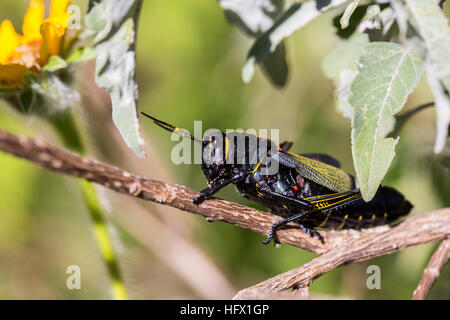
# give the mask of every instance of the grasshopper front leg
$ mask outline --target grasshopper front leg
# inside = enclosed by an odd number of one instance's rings
[[[237,182],[243,179],[244,177],[246,177],[239,173],[240,174],[236,174],[231,177],[227,179],[219,180],[218,182],[207,188],[206,188],[200,192],[200,195],[193,199],[193,203],[197,205],[201,203],[205,200],[212,196],[221,189],[229,184]]]

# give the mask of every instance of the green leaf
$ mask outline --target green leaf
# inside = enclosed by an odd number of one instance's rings
[[[335,16],[332,21],[333,26],[335,27],[336,33],[340,38],[347,39],[354,34],[361,22],[365,17],[367,11],[368,5],[361,5],[356,8],[351,17],[349,21],[349,25],[344,29],[341,28],[340,22],[343,12]]]
[[[450,30],[449,21],[438,6],[438,0],[433,0],[424,1],[422,0],[406,0],[410,11],[416,22],[418,31],[424,40],[428,50],[428,55],[436,71],[438,76],[444,84],[445,88],[450,92]]]
[[[34,101],[34,92],[30,87],[21,92],[21,93],[19,97],[20,104],[22,107],[25,113],[27,113],[30,109]]]
[[[283,0],[260,0],[256,1],[242,0],[218,0],[219,4],[222,8],[229,23],[236,25],[243,31],[248,34],[255,37],[268,30],[273,25],[273,21],[283,12]]]
[[[375,194],[391,163],[395,154],[395,149],[398,139],[385,138],[389,130],[385,129],[392,126],[392,117],[401,110],[408,96],[417,85],[422,76],[424,67],[422,59],[409,48],[405,48],[398,44],[382,42],[375,42],[367,45],[358,62],[358,74],[352,82],[350,89],[349,103],[353,107],[352,128],[352,155],[362,195],[365,201],[370,201]]]
[[[444,93],[444,87],[449,93],[450,89],[450,30],[449,21],[438,6],[438,1],[407,0],[408,7],[414,19],[412,22],[416,24],[416,29],[424,40],[427,50],[427,75],[428,81],[436,102],[436,117],[437,121],[436,130],[437,131],[434,149],[435,153],[442,152],[446,144],[448,131],[450,124],[450,104],[448,94]],[[440,82],[442,82],[443,88]]]
[[[97,32],[105,29],[107,25],[107,15],[106,6],[101,4],[100,1],[89,0],[89,10],[86,16],[85,21],[88,32]]]
[[[134,45],[136,37],[137,21],[143,0],[104,0],[99,4],[93,6],[87,17],[88,34],[94,37],[95,46],[94,50],[98,55],[96,61],[96,83],[107,91],[111,98],[113,111],[112,118],[126,144],[140,157],[145,157],[145,153],[140,149],[144,142],[140,134],[137,107],[138,92],[135,77],[136,62]]]
[[[427,163],[430,164],[432,184],[434,188],[436,195],[440,198],[443,207],[450,207],[450,198],[448,195],[448,190],[450,190],[450,179],[448,178],[450,175],[450,150],[446,149],[447,150],[437,156],[433,156],[428,159]]]
[[[350,94],[350,85],[357,73],[357,61],[368,41],[368,35],[359,32],[355,32],[349,39],[343,39],[339,42],[338,47],[325,57],[322,63],[322,69],[325,75],[334,81],[335,87],[336,106],[339,112],[345,117],[351,119],[352,115],[352,109],[348,102],[348,98]]]
[[[380,14],[381,9],[379,5],[371,5],[367,7],[367,10],[358,28],[362,32],[366,31],[367,30],[371,30],[376,29],[381,27]]]
[[[220,5],[224,11],[226,17],[230,24],[234,24],[241,30],[253,38],[257,37],[269,29],[273,25],[274,21],[283,11],[283,0],[263,0],[259,1],[237,0],[219,0]],[[264,72],[275,86],[282,87],[287,83],[288,73],[288,68],[284,43],[280,43],[274,51],[266,56],[262,60],[262,65]],[[254,70],[250,72],[254,74]]]
[[[69,63],[76,62],[88,61],[89,60],[97,58],[97,54],[92,47],[82,47],[84,48],[79,48],[73,51],[67,59],[66,61]]]
[[[436,120],[436,136],[434,148],[434,152],[438,153],[442,152],[445,148],[447,142],[448,130],[450,123],[450,96],[445,91],[445,89],[442,84],[438,77],[438,72],[436,72],[435,67],[432,63],[427,63],[426,67],[427,79],[431,90],[435,100]]]
[[[351,16],[357,7],[359,3],[359,0],[354,0],[356,1],[352,1],[346,8],[340,20],[340,24],[342,29],[345,29],[349,24],[349,20]]]
[[[280,88],[284,87],[286,85],[288,78],[288,65],[286,59],[286,50],[283,42],[276,47],[275,51],[264,57],[261,62],[263,69],[264,73],[268,76],[272,83],[274,85]]]
[[[46,65],[43,68],[44,71],[48,71],[51,72],[62,69],[66,68],[68,65],[68,64],[65,60],[58,56],[51,56],[48,61]]]
[[[255,69],[255,65],[261,61],[267,55],[274,52],[279,44],[285,39],[290,36],[296,31],[329,9],[335,8],[345,3],[348,0],[329,0],[327,1],[309,1],[302,3],[295,3],[276,20],[272,27],[260,35],[256,40],[250,50],[242,70],[242,77],[244,82],[249,82],[253,77]]]
[[[390,41],[394,38],[395,42],[398,37],[398,28],[393,28],[394,23],[398,17],[396,12],[390,7],[387,7],[380,11],[380,6],[371,6],[368,8],[372,7],[373,13],[374,15],[367,20],[363,21],[360,27],[362,30],[364,27],[364,32],[369,33],[369,39],[371,42],[382,41]],[[374,12],[377,11],[377,13]]]

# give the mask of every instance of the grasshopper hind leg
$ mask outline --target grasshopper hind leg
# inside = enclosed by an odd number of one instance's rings
[[[321,195],[303,199],[301,201],[313,207],[313,208],[304,207],[308,208],[307,210],[293,215],[272,225],[269,230],[268,238],[262,243],[267,245],[273,238],[277,229],[286,224],[293,221],[297,222],[302,230],[311,236],[317,236],[320,241],[324,244],[324,240],[319,232],[315,230],[307,224],[303,223],[302,218],[312,213],[324,213],[331,210],[335,210],[349,205],[361,199],[361,195],[359,189],[355,189],[350,191],[334,194]],[[328,207],[319,209],[314,209],[314,207],[319,207],[322,204]],[[284,196],[284,200],[290,197]],[[295,199],[296,202],[301,200]]]
[[[300,224],[300,228],[306,233],[312,237],[317,236],[318,239],[323,243],[324,243],[324,239],[320,233],[314,229],[306,226],[302,224]]]
[[[294,215],[290,217],[275,223],[270,227],[268,235],[266,239],[267,240],[262,241],[262,244],[266,245],[271,242],[271,240],[275,238],[276,236],[276,231],[282,226],[290,222],[301,219],[303,217],[307,214],[313,212],[311,211],[305,211],[307,212],[302,212]],[[302,230],[306,233],[312,237],[317,236],[319,240],[323,243],[324,243],[324,239],[323,238],[318,231],[315,230],[299,222],[299,225]],[[275,244],[279,241],[275,240]]]

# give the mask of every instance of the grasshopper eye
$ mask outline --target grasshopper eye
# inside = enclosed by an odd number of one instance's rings
[[[211,146],[214,142],[215,144],[216,138],[213,136],[210,137],[206,140],[202,140],[202,145],[203,147],[207,146]]]

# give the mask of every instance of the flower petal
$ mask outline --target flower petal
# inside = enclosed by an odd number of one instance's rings
[[[36,41],[37,40],[43,40],[40,32],[40,26],[44,19],[44,6],[42,0],[30,0],[29,7],[24,18],[22,29],[26,42]]]
[[[48,60],[49,56],[59,55],[61,47],[61,43],[64,36],[65,30],[67,26],[67,22],[71,15],[66,12],[68,6],[71,0],[53,0],[50,9],[50,17],[44,21],[41,25],[40,31],[43,39],[41,50],[40,64],[45,65]]]
[[[28,70],[26,67],[20,64],[10,64],[8,65],[0,65],[0,89],[5,88],[19,88],[23,86],[23,79],[24,75]]]
[[[17,34],[10,20],[4,20],[0,26],[0,64],[7,64],[10,57],[13,53],[16,47],[20,46],[21,40],[21,35]]]
[[[45,65],[48,60],[49,56],[58,55],[60,50],[61,42],[65,30],[64,26],[57,21],[50,19],[46,19],[41,26],[41,32],[43,39],[41,50],[40,64]]]
[[[70,0],[52,0],[52,2],[50,8],[50,18],[57,17],[65,17],[67,14],[67,9],[70,2]]]

